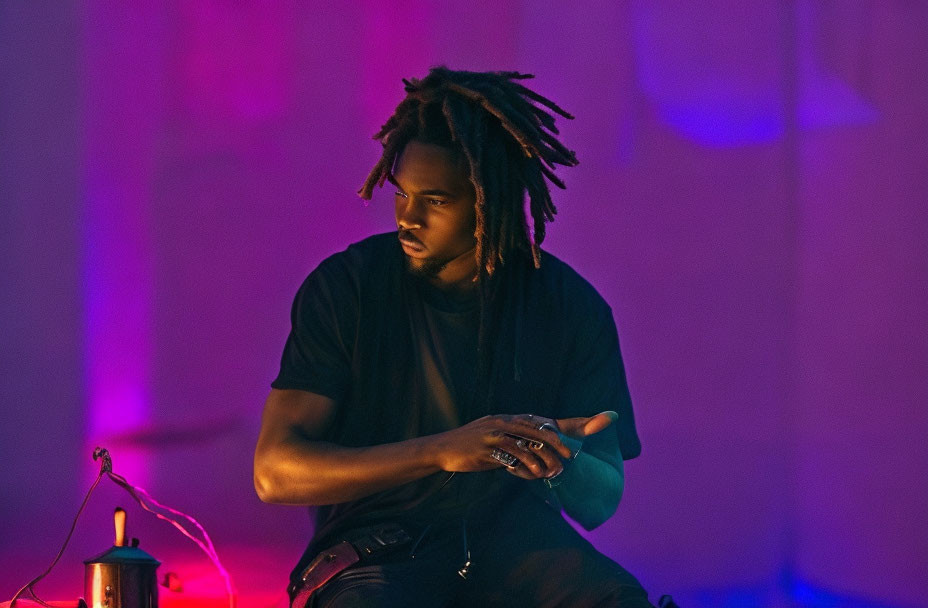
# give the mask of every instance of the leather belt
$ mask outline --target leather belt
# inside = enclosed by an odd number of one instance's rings
[[[401,526],[389,524],[359,530],[347,535],[347,539],[319,553],[301,573],[301,584],[293,588],[291,594],[291,608],[305,608],[313,594],[335,576],[350,566],[390,549],[403,545],[411,540],[410,536]]]

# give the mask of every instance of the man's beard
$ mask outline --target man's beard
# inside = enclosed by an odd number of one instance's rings
[[[407,256],[406,263],[406,268],[409,273],[414,276],[425,279],[431,279],[437,277],[439,274],[447,265],[451,260],[433,257],[421,258],[412,258]]]

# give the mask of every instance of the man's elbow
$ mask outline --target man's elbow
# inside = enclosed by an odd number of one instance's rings
[[[253,481],[255,490],[258,497],[262,502],[274,504],[281,502],[273,476],[256,462],[254,468]]]
[[[332,503],[325,491],[325,488],[307,478],[298,476],[288,465],[280,463],[265,462],[256,457],[253,474],[253,484],[258,497],[263,503],[302,506],[318,506]]]
[[[623,487],[620,483],[618,487],[614,487],[603,490],[598,496],[586,503],[585,508],[573,517],[585,530],[590,531],[598,527],[610,519],[615,514],[622,495]]]
[[[624,490],[624,476],[621,472],[612,470],[611,474],[599,478],[595,487],[587,490],[585,499],[581,501],[565,501],[565,509],[570,517],[588,531],[595,529],[604,523],[615,514]]]
[[[282,470],[279,462],[271,455],[258,450],[255,455],[253,474],[254,488],[259,499],[263,502],[271,504],[293,504],[291,495],[292,491],[286,473]]]

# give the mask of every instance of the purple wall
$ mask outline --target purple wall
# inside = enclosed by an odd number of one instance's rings
[[[13,565],[22,560],[22,568],[34,575],[47,565],[66,531],[70,512],[76,510],[76,478],[81,468],[82,424],[86,409],[83,346],[83,291],[81,271],[81,146],[82,128],[79,100],[83,85],[79,68],[80,34],[79,11],[65,5],[48,12],[1,3],[0,8],[0,388],[2,496],[0,503],[0,584],[0,597],[5,600],[15,592],[14,585],[26,583],[25,572]]]
[[[167,503],[194,514],[210,530],[248,605],[271,605],[311,529],[302,509],[262,505],[251,490],[251,457],[261,409],[287,332],[290,301],[301,280],[324,256],[372,232],[391,229],[393,212],[383,193],[367,208],[354,194],[379,152],[370,137],[402,96],[400,80],[440,63],[468,69],[517,69],[538,74],[535,86],[579,117],[562,130],[582,164],[563,173],[568,184],[546,246],[586,275],[614,307],[645,451],[628,466],[628,487],[619,514],[590,537],[656,593],[671,592],[687,606],[928,606],[928,153],[928,5],[904,1],[840,3],[812,0],[772,3],[587,2],[583,11],[532,2],[344,2],[336,9],[319,3],[173,2],[146,9],[96,0],[78,4],[0,3],[0,324],[3,397],[0,599],[8,597],[53,557],[94,470],[88,450],[101,442],[113,452],[117,469]],[[51,599],[80,595],[83,560],[109,545],[109,511],[128,497],[101,486],[46,590]],[[221,588],[192,545],[167,525],[129,507],[133,536],[193,586]]]

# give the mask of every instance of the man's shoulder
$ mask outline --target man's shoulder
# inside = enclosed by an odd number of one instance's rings
[[[381,255],[399,248],[396,231],[372,235],[362,240],[349,245],[345,252],[348,253],[354,252],[358,255],[364,256]]]
[[[387,273],[390,261],[396,257],[397,241],[395,232],[374,235],[349,245],[345,249],[332,254],[325,258],[306,276],[299,290],[300,294],[324,292],[343,298],[352,293],[356,296],[369,281],[372,276],[381,276]]]
[[[330,260],[336,262],[357,264],[366,262],[373,258],[385,255],[398,248],[397,232],[396,231],[372,235],[362,240],[349,244],[345,249],[331,255],[322,262],[327,264]]]
[[[608,304],[593,285],[576,270],[567,263],[549,252],[542,250],[541,263],[540,268],[534,271],[537,281],[545,296],[561,298],[574,305],[590,307],[604,307],[609,308]]]
[[[360,241],[348,245],[345,249],[330,255],[319,264],[315,272],[332,273],[344,273],[355,276],[364,271],[373,264],[390,259],[398,248],[396,232],[371,235]]]

